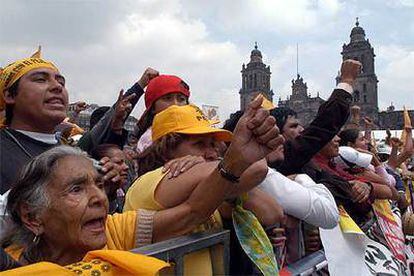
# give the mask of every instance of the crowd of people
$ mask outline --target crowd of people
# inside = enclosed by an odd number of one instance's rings
[[[359,118],[359,107],[353,105],[353,86],[362,67],[358,61],[346,60],[342,63],[339,83],[308,126],[302,126],[294,110],[284,107],[268,107],[262,95],[254,98],[245,110],[233,112],[220,129],[191,101],[191,87],[178,76],[160,74],[156,69],[148,68],[130,89],[120,92],[114,105],[97,108],[90,117],[90,130],[86,131],[77,126],[77,116],[88,105],[78,101],[74,115],[67,112],[69,94],[65,86],[66,80],[55,64],[42,58],[39,49],[33,56],[11,63],[0,70],[0,245],[0,272],[16,275],[51,273],[57,275],[110,272],[119,275],[171,273],[171,264],[157,259],[128,252],[132,249],[192,233],[228,229],[230,233],[230,275],[273,275],[313,252],[324,250],[328,263],[325,273],[336,271],[339,253],[349,254],[339,246],[339,237],[347,234],[347,222],[351,221],[366,239],[362,260],[365,270],[372,274],[409,275],[414,255],[414,245],[410,237],[414,234],[413,195],[413,142],[411,120],[406,112],[402,137],[393,137],[389,131],[385,141],[377,141],[370,136],[374,124],[370,118]],[[224,273],[223,248],[218,246],[188,254],[184,259],[184,275],[215,275]],[[143,95],[146,108],[132,133],[123,128],[126,120]],[[338,239],[338,248],[332,248],[332,232]],[[355,266],[344,259],[345,266]]]

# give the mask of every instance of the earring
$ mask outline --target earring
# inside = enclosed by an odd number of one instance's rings
[[[36,235],[35,235],[32,241],[34,244],[38,244],[40,239],[40,236]]]

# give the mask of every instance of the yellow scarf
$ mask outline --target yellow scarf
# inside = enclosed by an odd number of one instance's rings
[[[41,48],[39,45],[39,49],[29,58],[19,60],[12,63],[8,65],[4,68],[0,68],[0,111],[5,110],[4,92],[8,89],[19,79],[25,74],[34,69],[41,68],[48,68],[53,69],[58,71],[57,67],[52,63],[41,58]]]
[[[137,254],[126,251],[108,250],[96,250],[88,253],[81,262],[75,263],[64,267],[50,262],[41,262],[2,272],[2,275],[12,275],[16,276],[21,275],[54,275],[58,276],[71,275],[77,275],[81,274],[86,275],[100,275],[104,276],[121,275],[157,275],[161,269],[169,267],[169,264],[165,262],[152,257]]]

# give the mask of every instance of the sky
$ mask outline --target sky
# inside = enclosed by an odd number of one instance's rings
[[[318,91],[321,97],[326,99],[334,88],[336,75],[340,67],[342,45],[349,42],[349,36],[357,16],[376,53],[376,73],[379,80],[379,108],[383,110],[392,103],[400,110],[403,105],[414,109],[413,85],[414,51],[414,0],[288,0],[211,0],[207,1],[185,0],[125,0],[121,1],[79,0],[25,0],[0,0],[0,66],[4,66],[17,59],[28,57],[41,45],[43,57],[54,62],[66,78],[71,102],[80,100],[101,105],[109,105],[115,102],[120,89],[127,89],[140,78],[145,68],[151,67],[163,74],[173,74],[181,77],[190,85],[192,103],[219,106],[221,120],[225,120],[230,113],[239,109],[239,90],[241,86],[241,65],[249,62],[250,54],[256,40],[263,55],[263,61],[272,68],[271,85],[275,95],[274,102],[291,94],[291,80],[296,77],[296,44],[299,49],[299,72],[308,85],[308,91],[314,96]],[[132,114],[139,116],[144,108],[142,99]]]

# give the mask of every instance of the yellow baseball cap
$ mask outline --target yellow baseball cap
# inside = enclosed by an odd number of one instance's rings
[[[210,122],[200,109],[194,105],[178,106],[174,105],[155,115],[152,126],[152,140],[155,141],[164,136],[171,133],[175,133],[193,135],[212,134],[219,141],[231,141],[232,137],[232,133],[229,131],[212,127]]]

